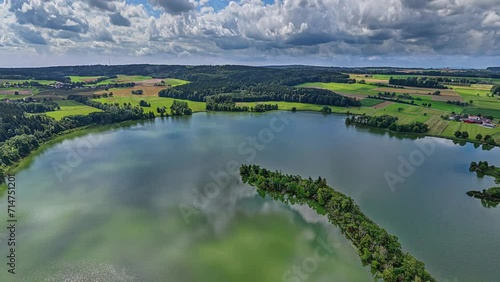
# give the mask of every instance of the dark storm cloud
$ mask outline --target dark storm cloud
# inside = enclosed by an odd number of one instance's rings
[[[110,15],[110,21],[113,25],[120,26],[130,27],[131,26],[131,22],[126,18],[119,13],[115,13],[115,14]]]
[[[150,3],[156,6],[160,6],[164,8],[168,13],[177,14],[184,13],[182,12],[187,12],[194,9],[196,7],[188,0],[149,0]]]

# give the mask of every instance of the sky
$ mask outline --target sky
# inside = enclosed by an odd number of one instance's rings
[[[480,68],[500,65],[500,0],[237,0],[233,1],[225,0],[0,0],[0,67],[71,65],[151,63],[160,64],[224,64],[269,65],[301,64],[350,67],[367,66]]]

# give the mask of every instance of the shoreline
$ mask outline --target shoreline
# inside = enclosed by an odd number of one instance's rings
[[[104,125],[90,125],[78,128],[71,129],[66,131],[62,132],[53,138],[41,144],[38,148],[31,152],[25,157],[17,161],[11,165],[7,167],[7,171],[6,176],[10,175],[14,175],[21,170],[25,169],[33,162],[34,158],[45,152],[47,150],[61,142],[75,138],[81,137],[89,134],[106,131],[123,126],[137,124],[148,120],[135,120],[133,121],[124,121],[122,122]],[[0,197],[2,197],[7,189],[7,183],[0,183]]]
[[[124,121],[122,122],[104,125],[90,125],[79,128],[70,129],[59,134],[55,137],[42,144],[27,156],[21,159],[12,165],[7,167],[7,175],[14,174],[28,166],[34,157],[42,153],[50,147],[60,142],[73,138],[80,137],[84,135],[92,133],[94,131],[103,131],[128,124],[130,125],[144,122],[151,119],[144,120]],[[470,143],[476,145],[483,145],[490,146],[491,149],[500,147],[500,143],[494,146],[485,144],[481,142],[475,142],[472,140],[466,140],[438,135],[419,133],[405,133],[397,132],[386,129],[378,128],[367,126],[351,125],[357,128],[361,128],[378,130],[381,132],[386,132],[399,137],[413,139],[410,137],[421,138],[430,137],[439,138],[461,143],[461,142]],[[213,111],[202,111],[193,113],[193,115],[203,113],[233,113],[235,112]],[[7,187],[6,183],[2,183],[0,186],[0,197],[5,192]],[[353,114],[347,112],[333,112],[330,114],[348,116]],[[318,114],[322,114],[323,113],[311,110],[298,110],[295,112],[306,112]],[[289,110],[277,110],[282,111],[294,113],[293,111]],[[163,117],[157,117],[151,120],[161,119]],[[259,114],[265,114],[270,112],[256,113]],[[456,145],[462,146],[459,144],[453,144]]]

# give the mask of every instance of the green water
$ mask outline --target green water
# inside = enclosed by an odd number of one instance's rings
[[[116,128],[63,141],[37,155],[30,164],[17,173],[17,254],[16,276],[6,271],[7,254],[6,229],[2,227],[0,243],[1,264],[0,281],[373,281],[368,269],[363,267],[358,256],[340,231],[307,207],[289,206],[259,196],[252,187],[240,183],[237,175],[227,177],[237,163],[254,163],[307,177],[326,177],[330,185],[352,197],[367,215],[400,239],[404,249],[426,263],[429,270],[439,281],[496,281],[500,274],[500,209],[486,209],[480,202],[465,195],[466,191],[487,188],[494,185],[492,178],[479,179],[468,171],[469,162],[483,160],[500,165],[500,150],[483,151],[468,145],[462,147],[445,140],[430,138],[416,140],[396,138],[387,134],[344,126],[343,116],[325,116],[313,113],[282,113],[255,114],[196,114],[190,118],[166,119]],[[401,158],[407,158],[431,139],[435,148],[405,181],[390,188],[384,175],[387,171],[396,172]],[[0,199],[0,221],[6,226],[7,198]],[[253,147],[249,138],[256,137],[258,143]]]

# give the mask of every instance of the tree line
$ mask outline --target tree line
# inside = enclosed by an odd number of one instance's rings
[[[447,87],[443,85],[438,81],[434,78],[422,77],[415,77],[399,78],[395,78],[391,77],[389,80],[389,84],[396,85],[412,87],[428,88],[447,89]]]
[[[240,112],[263,112],[275,110],[279,108],[277,104],[274,105],[270,104],[263,104],[259,103],[254,106],[256,107],[244,105],[239,107],[234,100],[233,96],[225,94],[210,96],[206,98],[206,111],[217,111]]]
[[[420,122],[413,122],[409,124],[397,124],[398,118],[388,115],[377,116],[357,115],[358,116],[347,117],[345,121],[346,125],[351,125],[364,126],[383,129],[387,129],[391,131],[403,133],[426,133],[429,129],[428,125],[424,123]]]
[[[319,177],[316,181],[311,178],[305,179],[295,175],[284,174],[277,171],[273,172],[255,165],[243,165],[240,169],[240,174],[244,182],[256,187],[262,196],[267,194],[275,200],[279,200],[289,204],[307,204],[321,214],[326,214],[330,222],[340,228],[347,239],[351,241],[362,261],[363,265],[370,267],[376,279],[382,279],[387,282],[416,281],[436,281],[427,271],[423,262],[419,261],[408,253],[404,253],[397,237],[390,234],[367,217],[356,204],[353,199],[335,190],[327,185],[326,179]]]
[[[4,182],[5,174],[10,166],[27,156],[45,142],[67,130],[90,125],[100,125],[132,120],[136,120],[154,118],[155,116],[153,112],[145,113],[141,107],[128,104],[121,106],[114,104],[102,104],[91,100],[86,97],[75,95],[67,98],[102,110],[102,112],[95,112],[88,115],[78,115],[65,117],[58,121],[45,115],[28,115],[26,111],[17,104],[0,102],[0,184]]]

